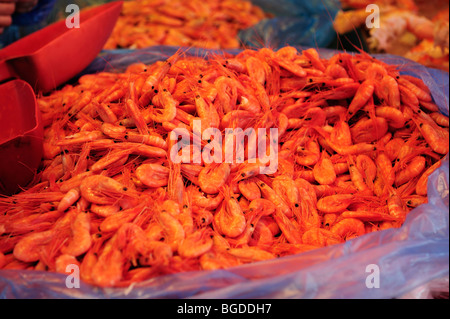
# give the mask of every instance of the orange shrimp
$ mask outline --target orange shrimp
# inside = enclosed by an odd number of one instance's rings
[[[266,75],[264,71],[264,67],[263,65],[264,61],[262,61],[255,57],[249,57],[245,62],[248,74],[249,74],[250,78],[254,80],[261,85],[264,85],[266,81]]]
[[[330,230],[333,233],[339,236],[344,240],[349,240],[356,237],[364,235],[366,233],[364,223],[358,219],[352,218],[345,218],[333,225]]]
[[[342,241],[341,236],[329,230],[321,228],[311,228],[305,232],[302,236],[302,243],[306,245],[312,245],[318,247],[322,247],[341,243]]]
[[[186,191],[188,195],[191,200],[193,206],[195,206],[209,210],[213,210],[217,208],[222,202],[224,197],[223,194],[219,193],[215,195],[207,195],[201,192],[200,191],[197,186],[193,185],[189,185],[186,189]]]
[[[116,285],[122,278],[125,259],[119,249],[116,248],[116,237],[113,237],[106,243],[103,249],[92,267],[90,278],[93,282],[95,284],[101,287],[111,287]]]
[[[388,209],[390,215],[396,219],[395,225],[400,225],[398,224],[403,223],[406,217],[407,213],[405,206],[401,198],[401,197],[396,194],[391,192],[387,201]]]
[[[198,176],[199,185],[203,192],[210,194],[215,194],[219,193],[220,188],[226,183],[230,174],[230,164],[226,163],[221,163],[219,164],[212,164],[203,168],[200,172]]]
[[[409,207],[414,207],[414,208],[424,204],[428,203],[428,198],[426,195],[422,195],[416,194],[417,195],[412,195],[405,197],[404,196],[405,204]]]
[[[432,101],[432,97],[430,93],[417,86],[416,84],[412,83],[409,79],[413,78],[407,78],[404,76],[400,76],[397,80],[398,84],[403,86],[407,88],[416,95],[419,100],[422,100],[426,102],[430,102]]]
[[[375,117],[373,118],[362,118],[355,124],[350,128],[351,135],[354,143],[371,143],[378,140],[384,136],[388,131],[388,122],[385,118],[381,117]]]
[[[256,199],[261,198],[261,192],[255,180],[251,178],[250,179],[246,179],[241,181],[238,183],[238,187],[240,192],[244,197],[250,201],[252,201]]]
[[[366,104],[373,95],[375,87],[374,81],[369,79],[363,82],[359,87],[353,99],[348,108],[348,113],[351,118],[358,110],[359,110],[366,105]]]
[[[381,80],[378,86],[376,86],[376,91],[380,93],[378,93],[379,98],[383,99],[391,106],[395,108],[399,108],[401,104],[401,99],[399,87],[397,80],[392,76],[385,74]]]
[[[103,133],[100,131],[85,131],[81,132],[70,135],[64,136],[66,137],[55,144],[58,146],[70,146],[76,144],[80,144],[100,139],[103,137]]]
[[[249,263],[273,259],[277,256],[265,250],[255,247],[246,247],[244,248],[231,248],[227,251],[228,253],[244,263]]]
[[[262,247],[270,247],[274,244],[275,238],[272,231],[268,225],[263,221],[265,220],[260,219],[256,225],[252,234],[252,236],[249,240],[248,244],[249,246]]]
[[[284,199],[277,194],[272,188],[265,183],[259,179],[256,182],[261,191],[262,197],[263,198],[268,200],[275,204],[282,213],[289,217],[293,217],[293,213],[291,209]]]
[[[74,265],[78,267],[80,266],[80,264],[78,260],[74,256],[67,254],[62,254],[55,259],[55,271],[61,273],[70,274],[67,270],[68,266],[70,266]]]
[[[150,73],[147,77],[142,87],[139,102],[143,106],[147,106],[153,97],[154,91],[158,86],[163,77],[167,74],[174,63],[178,60],[180,56],[180,52],[178,50],[175,54],[165,61],[164,61],[160,67],[155,67]]]
[[[86,177],[81,183],[80,186],[80,190],[81,196],[87,200],[92,203],[107,205],[109,204],[113,204],[118,201],[122,197],[129,196],[129,190],[122,183],[118,182],[111,178],[101,175],[94,175]]]
[[[127,99],[125,104],[126,106],[127,111],[141,134],[145,134],[144,135],[149,133],[149,130],[140,110],[138,106],[134,100],[132,99]]]
[[[149,187],[158,187],[167,186],[169,178],[170,169],[166,167],[159,164],[147,163],[139,166],[136,170],[136,177],[145,185]]]
[[[226,252],[220,252],[212,250],[202,255],[199,259],[200,264],[202,269],[207,270],[213,270],[222,269],[235,266],[242,264],[237,258],[231,255]]]
[[[66,210],[76,202],[80,197],[81,196],[80,191],[78,188],[74,188],[70,190],[69,190],[59,203],[57,209],[60,212],[62,212]]]
[[[386,185],[392,185],[395,181],[395,172],[392,166],[392,164],[388,156],[384,152],[380,152],[377,156],[375,162],[377,166],[379,175],[380,177]]]
[[[229,194],[229,190],[226,190],[224,196],[224,200],[221,207],[218,210],[214,216],[215,223],[219,228],[221,233],[227,236],[232,238],[236,237],[240,235],[244,232],[246,225],[246,220],[243,212],[238,202],[234,197]]]
[[[385,145],[384,150],[390,161],[393,161],[397,159],[401,149],[405,142],[402,138],[393,138]]]
[[[273,217],[276,222],[282,233],[285,237],[288,242],[294,244],[299,244],[302,242],[301,235],[299,228],[293,223],[293,220],[289,219],[283,212],[278,209],[276,209],[275,214],[274,212]]]
[[[312,166],[316,164],[320,159],[320,147],[317,141],[313,139],[309,139],[306,143],[305,147],[299,147],[297,150],[296,161],[299,165],[308,166]]]
[[[120,206],[118,204],[114,205],[101,205],[93,203],[90,206],[89,210],[93,213],[97,215],[102,217],[106,217],[110,215],[112,215],[116,213],[120,210]]]
[[[43,252],[43,247],[48,244],[52,240],[55,233],[54,230],[47,230],[47,231],[32,233],[20,239],[14,247],[13,252],[14,257],[19,260],[25,262],[34,262],[40,259]]]
[[[181,243],[182,243],[186,236],[184,229],[178,219],[167,212],[162,211],[157,213],[156,219],[161,226],[165,237],[165,243],[169,244],[173,252],[177,251]]]
[[[90,223],[90,214],[86,212],[81,212],[77,211],[72,222],[71,227],[72,236],[67,245],[66,245],[61,248],[61,252],[75,257],[85,253],[91,246]]]
[[[418,176],[425,169],[426,165],[426,161],[425,157],[421,156],[415,156],[405,168],[397,173],[395,180],[395,184],[397,187],[404,184],[405,183]]]
[[[359,192],[370,192],[370,189],[366,182],[363,174],[355,163],[354,158],[353,160],[352,156],[348,156],[348,164],[350,176],[352,181],[356,188]],[[376,172],[376,167],[375,170]]]
[[[134,207],[122,210],[114,214],[109,215],[103,219],[98,228],[103,232],[111,232],[115,231],[120,228],[120,226],[126,223],[131,222],[140,214],[141,214],[147,209],[145,202]]]
[[[423,112],[418,116],[413,117],[413,119],[416,123],[422,135],[433,151],[440,154],[447,154],[449,151],[449,132],[444,128],[440,127],[432,121],[426,119],[426,116]]]
[[[113,167],[121,166],[125,164],[129,158],[130,150],[122,150],[118,149],[120,150],[114,150],[109,153],[105,156],[98,160],[98,161],[91,165],[90,170],[91,171],[95,173],[97,173],[101,171],[106,169],[110,169]]]
[[[329,185],[334,183],[336,179],[336,172],[335,172],[333,164],[329,156],[326,152],[323,151],[319,160],[314,166],[313,171],[315,180],[320,184],[323,185]]]
[[[432,112],[434,113],[430,113],[430,117],[439,125],[443,127],[449,127],[449,120],[448,116],[446,116],[438,112]]]
[[[376,107],[375,112],[376,116],[385,118],[387,120],[389,127],[395,129],[404,127],[405,123],[405,119],[402,112],[398,109],[394,107],[384,106],[386,107]]]
[[[355,199],[353,194],[337,194],[335,195],[325,196],[318,200],[317,205],[317,209],[325,213],[339,213],[345,210],[353,203]]]
[[[356,157],[356,166],[361,173],[362,171],[365,182],[370,189],[373,189],[373,181],[375,180],[377,172],[377,168],[376,165],[372,159],[372,158],[367,155],[363,154],[361,154]]]
[[[440,160],[425,170],[417,182],[416,187],[416,191],[417,195],[421,195],[426,196],[428,192],[428,179],[431,174],[442,165],[442,161]]]
[[[355,211],[345,211],[340,214],[340,218],[351,218],[358,219],[364,222],[390,221],[395,221],[396,219],[392,216],[386,213],[378,211],[362,209],[359,209]]]
[[[160,114],[155,108],[155,112],[151,116],[152,120],[160,123],[168,121],[169,122],[174,119],[176,115],[178,102],[173,98],[170,92],[166,89],[160,86],[158,94],[159,100],[164,110]]]
[[[181,256],[185,258],[195,258],[200,256],[207,252],[211,249],[213,245],[213,241],[210,235],[210,229],[206,228],[198,230],[189,235],[183,240],[178,248],[178,251]]]

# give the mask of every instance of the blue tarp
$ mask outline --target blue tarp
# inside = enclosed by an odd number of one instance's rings
[[[66,275],[46,272],[0,270],[0,297],[5,298],[213,298],[328,298],[398,298],[421,286],[449,275],[449,158],[447,154],[441,167],[429,177],[428,203],[420,206],[409,213],[403,227],[396,229],[390,229],[368,234],[340,244],[281,258],[239,266],[224,270],[179,273],[159,277],[124,288],[104,289],[81,283],[80,288],[66,288]],[[423,79],[430,89],[436,103],[444,114],[449,114],[449,73],[427,68],[404,58],[388,55],[376,55],[375,57],[390,64],[397,64],[403,72]],[[149,63],[165,59],[179,49],[174,47],[156,47],[142,50],[104,52],[83,73],[102,71],[121,71],[128,65],[137,61]],[[187,54],[205,56],[216,51],[197,49],[188,49]],[[368,288],[375,270],[379,275],[379,287]],[[321,57],[326,58],[337,52],[329,50],[320,50]]]

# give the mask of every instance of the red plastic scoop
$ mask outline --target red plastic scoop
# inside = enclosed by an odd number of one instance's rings
[[[12,195],[30,183],[35,175],[41,161],[43,153],[43,127],[40,113],[36,100],[36,93],[50,91],[74,77],[89,65],[102,49],[113,29],[122,8],[123,1],[118,1],[81,11],[80,16],[80,28],[67,28],[65,20],[55,23],[12,44],[0,51],[0,195]]]
[[[109,3],[89,9],[80,11],[80,28],[68,28],[64,19],[19,40],[0,51],[0,83],[13,78],[20,78],[26,81],[38,92],[48,92],[74,77],[90,64],[102,49],[113,29],[122,8],[123,1]]]
[[[43,129],[40,112],[36,100],[35,93],[31,87],[27,82],[20,80],[13,80],[1,85],[0,86],[0,185],[0,194],[10,195],[19,191],[21,186],[25,186],[32,180],[40,164],[43,152]]]

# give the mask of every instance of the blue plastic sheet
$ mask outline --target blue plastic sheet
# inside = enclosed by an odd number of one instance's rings
[[[335,39],[336,35],[333,26],[334,19],[340,7],[340,2],[337,0],[280,0],[276,1],[272,0],[251,0],[251,2],[260,7],[266,12],[273,14],[275,18],[263,20],[253,27],[243,30],[239,34],[239,38],[245,47],[280,47],[285,45],[317,47],[326,47]]]
[[[352,298],[378,299],[399,298],[423,285],[449,276],[449,157],[447,153],[441,167],[430,176],[428,184],[428,203],[420,206],[409,213],[403,226],[397,229],[390,229],[368,234],[338,245],[330,246],[296,255],[221,270],[178,273],[159,277],[124,288],[97,288],[82,282],[79,288],[66,288],[66,275],[46,272],[0,270],[0,298],[192,298],[218,299],[243,298],[267,298],[276,299],[299,298],[318,298],[329,299]],[[388,55],[376,55],[375,57],[388,63],[398,65],[403,72],[423,79],[430,89],[436,103],[442,112],[449,115],[449,82],[448,73],[427,68],[404,58]],[[165,59],[179,49],[174,47],[156,47],[147,49],[127,52],[105,52],[88,67],[84,73],[91,73],[99,71],[122,71],[131,63],[137,62],[150,63]],[[190,48],[185,54],[206,56],[220,52]],[[330,58],[337,51],[319,50],[323,58]],[[379,276],[379,286],[372,287],[372,280],[375,270]]]

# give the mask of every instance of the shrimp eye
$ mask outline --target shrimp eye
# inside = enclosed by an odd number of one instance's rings
[[[123,187],[123,191],[127,191],[129,189],[127,187]]]
[[[297,207],[298,209],[299,205],[298,202],[297,204],[296,202],[295,207]]]
[[[244,177],[247,175],[244,173],[242,173],[241,176]]]
[[[183,205],[183,208],[186,209],[188,208],[188,205],[184,204],[186,205]]]

